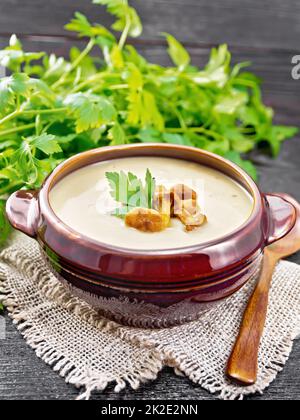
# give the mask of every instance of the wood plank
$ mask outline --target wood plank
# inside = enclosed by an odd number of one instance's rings
[[[300,30],[299,22],[300,16],[300,5],[298,0],[201,0],[150,0],[144,1],[132,0],[131,4],[137,8],[144,23],[144,39],[158,39],[161,32],[171,32],[184,42],[207,44],[227,43],[231,45],[249,46],[263,48],[297,49]],[[79,10],[88,15],[91,19],[108,25],[111,19],[105,12],[103,8],[93,5],[87,0],[75,0],[63,3],[59,0],[47,0],[41,5],[41,0],[0,0],[0,33],[5,34],[16,32],[20,34],[41,34],[64,35],[63,25],[69,21],[75,11]]]

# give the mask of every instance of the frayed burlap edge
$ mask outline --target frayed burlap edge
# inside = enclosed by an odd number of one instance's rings
[[[282,341],[277,343],[278,356],[267,368],[268,373],[262,381],[258,381],[253,387],[234,389],[228,382],[228,388],[223,386],[207,375],[203,368],[189,359],[186,354],[177,352],[165,346],[160,346],[152,339],[143,335],[143,330],[132,331],[102,317],[86,303],[71,295],[45,268],[37,267],[29,261],[24,260],[18,253],[16,248],[13,254],[11,248],[9,257],[4,250],[0,255],[6,264],[0,263],[0,299],[6,307],[10,316],[30,347],[34,349],[38,357],[50,366],[64,378],[67,383],[72,384],[78,388],[84,387],[85,391],[77,399],[89,399],[93,391],[103,391],[112,382],[116,383],[114,391],[119,392],[125,388],[127,383],[134,389],[138,389],[141,384],[155,379],[164,366],[172,367],[177,374],[184,374],[194,383],[199,385],[211,393],[217,395],[220,399],[229,400],[242,399],[247,395],[260,393],[268,387],[282,370],[290,355],[293,346],[293,342],[300,334],[300,313],[295,325],[295,329],[291,337],[283,337]],[[127,377],[116,377],[113,381],[104,376],[94,376],[92,372],[80,371],[63,355],[58,353],[56,349],[49,345],[44,338],[40,337],[35,326],[28,323],[24,309],[14,300],[13,291],[6,285],[7,270],[13,260],[18,269],[37,278],[37,286],[47,299],[51,300],[90,323],[97,328],[116,333],[121,338],[133,344],[153,350],[147,358],[145,354],[144,369]]]
[[[128,383],[132,389],[137,390],[141,384],[156,379],[159,372],[163,369],[164,365],[162,358],[161,353],[155,350],[145,354],[143,362],[143,368],[136,372],[131,372],[130,375],[122,377],[118,376],[113,380],[109,379],[104,375],[95,375],[90,371],[81,371],[64,355],[59,353],[53,346],[49,344],[45,338],[40,336],[38,329],[27,320],[26,312],[15,299],[13,292],[5,282],[9,265],[0,263],[0,300],[6,308],[9,316],[13,321],[29,346],[34,350],[37,356],[47,364],[56,372],[65,379],[66,383],[74,385],[77,389],[82,388],[86,390],[76,399],[81,400],[89,400],[93,391],[104,391],[110,384],[115,382],[114,392],[118,393],[125,389]],[[51,277],[41,269],[35,266],[29,261],[22,260],[22,257],[16,251],[13,256],[15,262],[18,269],[24,271],[37,278],[37,286],[46,298],[57,303],[68,311],[73,313],[85,320],[95,327],[99,329],[111,332],[117,331],[121,326],[100,316],[87,304],[72,296],[55,278]],[[5,261],[6,256],[5,251],[0,254]]]

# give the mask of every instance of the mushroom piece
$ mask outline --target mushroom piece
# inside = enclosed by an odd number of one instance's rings
[[[187,232],[190,232],[200,227],[207,222],[207,217],[201,213],[200,208],[198,212],[198,213],[192,215],[187,212],[184,212],[180,215],[178,217],[185,226]]]
[[[181,201],[190,200],[196,201],[197,199],[197,193],[191,188],[183,184],[178,184],[171,189],[171,194],[172,194]]]
[[[171,219],[171,217],[177,217],[184,225],[188,233],[198,228],[207,222],[207,217],[203,215],[197,201],[197,193],[189,187],[179,183],[170,190],[161,185],[157,187],[153,199],[153,209],[141,208],[135,208],[128,213],[125,218],[125,222],[127,226],[134,228],[143,232],[160,232],[169,227]]]
[[[154,209],[158,211],[159,213],[168,215],[171,217],[175,216],[174,215],[174,196],[175,195],[171,194],[171,191],[166,189],[164,186],[161,185],[157,187],[154,195],[153,204]]]
[[[197,193],[190,188],[180,183],[171,189],[171,195],[173,203],[174,211],[174,216],[177,217],[182,214],[185,210],[191,214],[195,214],[198,210],[197,199]]]
[[[199,206],[197,202],[197,193],[189,187],[180,184],[174,187],[171,191],[173,196],[174,206],[174,213],[176,217],[178,217],[185,226],[188,232],[192,231],[201,226],[207,222],[207,216],[203,215]]]
[[[170,223],[170,215],[160,213],[156,210],[144,208],[135,208],[126,215],[125,220],[126,225],[130,227],[134,228],[143,232],[158,232],[162,231],[168,227]]]

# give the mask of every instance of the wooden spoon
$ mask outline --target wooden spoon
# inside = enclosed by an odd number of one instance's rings
[[[289,197],[288,201],[292,203],[296,210],[296,222],[289,234],[282,239],[266,247],[264,255],[263,266],[261,276],[246,309],[238,337],[227,366],[227,376],[232,380],[240,385],[249,386],[255,384],[257,380],[258,368],[258,356],[260,344],[264,329],[266,320],[269,298],[269,293],[273,274],[277,264],[280,260],[289,256],[300,250],[300,205],[294,200]]]

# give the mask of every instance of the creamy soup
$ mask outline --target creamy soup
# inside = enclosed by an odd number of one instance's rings
[[[194,245],[214,240],[232,232],[246,222],[253,210],[253,200],[249,193],[240,185],[225,175],[213,169],[195,163],[177,159],[153,157],[137,157],[117,159],[88,166],[65,177],[50,191],[50,203],[55,214],[67,225],[79,233],[94,240],[111,245],[131,249],[146,250],[180,248]],[[143,179],[148,167],[158,183],[170,188],[179,183],[193,188],[197,193],[202,212],[207,216],[208,222],[199,228],[191,232],[186,232],[181,222],[172,218],[170,227],[160,233],[145,233],[126,226],[124,220],[116,217],[111,214],[117,205],[111,196],[109,184],[105,176],[106,172],[131,172]]]

